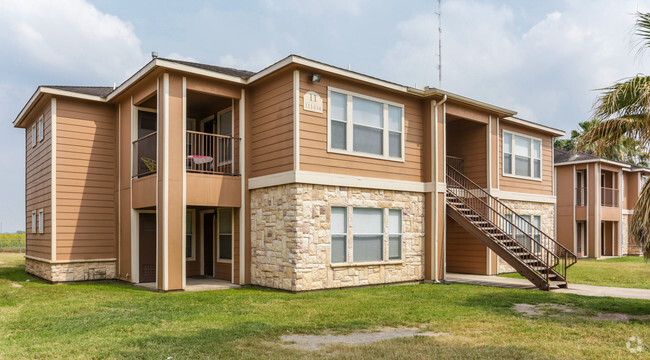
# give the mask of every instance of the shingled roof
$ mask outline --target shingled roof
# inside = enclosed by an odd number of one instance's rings
[[[256,73],[250,71],[218,66],[192,62],[178,60],[166,58],[160,58],[160,59],[180,64],[194,67],[224,74],[244,78],[248,78]]]
[[[111,93],[114,89],[113,87],[95,86],[63,86],[55,85],[53,86],[42,86],[44,87],[73,92],[88,95],[92,95],[97,96],[104,97]]]
[[[557,166],[567,162],[584,162],[607,161],[607,162],[620,164],[620,166],[627,167],[634,169],[639,169],[650,170],[649,168],[644,167],[637,165],[625,162],[611,160],[596,156],[588,153],[568,151],[554,148],[554,162]]]

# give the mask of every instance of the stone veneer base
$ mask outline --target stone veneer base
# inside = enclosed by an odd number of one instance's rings
[[[95,261],[67,263],[50,263],[29,258],[25,258],[26,272],[38,277],[54,283],[61,282],[68,282],[81,281],[96,280],[115,279],[116,261]]]
[[[253,284],[296,292],[305,291],[420,281],[424,279],[424,194],[420,193],[302,184],[291,184],[252,190],[251,195],[251,280]],[[403,260],[396,262],[380,262],[369,264],[330,264],[330,206],[348,207],[348,232],[352,231],[352,216],[350,209],[357,207],[364,207],[401,209],[403,213]],[[349,238],[347,254],[351,254],[352,242]]]

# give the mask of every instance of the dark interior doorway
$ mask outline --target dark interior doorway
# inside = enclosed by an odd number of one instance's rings
[[[211,213],[203,213],[203,243],[204,271],[204,275],[209,276],[214,276],[214,265],[213,261],[214,253],[214,213],[210,212]]]
[[[139,213],[139,266],[140,276],[139,280],[141,283],[148,282],[156,282],[156,213]]]

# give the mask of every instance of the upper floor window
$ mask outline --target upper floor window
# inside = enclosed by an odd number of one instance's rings
[[[503,134],[503,175],[541,180],[541,140],[536,138],[504,131]]]
[[[342,90],[330,88],[328,92],[329,108],[328,151],[390,160],[403,161],[404,157],[404,109],[403,105]]]
[[[41,141],[43,140],[44,136],[44,121],[43,116],[41,116],[38,121],[38,140]]]
[[[34,147],[36,146],[37,140],[37,126],[38,125],[34,124],[31,129],[32,130],[31,133],[32,142],[31,146]]]

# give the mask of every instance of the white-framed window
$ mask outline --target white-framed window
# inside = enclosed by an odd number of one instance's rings
[[[347,223],[347,207],[331,207],[331,222],[330,220],[331,227],[331,263],[343,263],[347,262],[347,234],[348,230]]]
[[[402,260],[402,211],[398,209],[389,209],[389,220],[388,224],[389,238],[389,245],[388,256],[389,260]]]
[[[187,210],[186,213],[186,259],[191,261],[195,260],[195,255],[196,257],[195,251],[196,247],[195,236],[195,210]]]
[[[32,142],[31,146],[34,147],[36,146],[37,142],[37,124],[34,124],[31,129],[31,134]]]
[[[44,121],[43,116],[41,116],[38,121],[38,140],[41,141],[43,140],[44,136]]]
[[[42,234],[44,231],[44,213],[43,209],[40,209],[38,212],[38,232]]]
[[[512,214],[505,214],[506,219],[510,221],[517,228],[514,236],[518,243],[522,245],[531,251],[539,249],[537,245],[533,249],[532,245],[533,245],[529,238],[526,234],[532,237],[540,244],[541,239],[541,235],[540,231],[536,230],[541,228],[541,215],[521,215],[513,220]],[[506,233],[513,236],[513,227],[510,223],[506,223]],[[534,229],[530,224],[531,224],[537,229]]]
[[[332,206],[330,219],[331,259],[331,264],[360,263],[371,263],[401,261],[403,244],[402,237],[402,209],[396,209],[351,207]],[[348,211],[351,211],[351,226],[348,226]],[[348,238],[352,243],[350,248],[348,245]]]
[[[218,227],[217,232],[217,261],[222,262],[232,262],[232,243],[233,236],[232,232],[233,224],[232,209],[221,209],[217,211],[217,223]]]
[[[404,105],[339,89],[328,87],[328,151],[332,152],[397,161],[404,161]]]
[[[32,233],[36,233],[37,225],[37,215],[35,210],[32,211],[31,220],[31,231]]]
[[[528,179],[542,180],[542,158],[541,139],[531,137],[526,135],[518,134],[503,130],[503,172],[504,176],[509,176]]]

